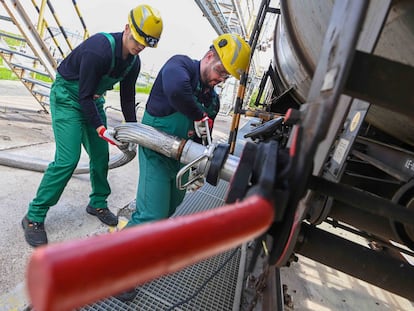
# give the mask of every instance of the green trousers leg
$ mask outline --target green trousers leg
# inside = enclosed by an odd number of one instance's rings
[[[108,147],[108,143],[97,135],[96,130],[89,126],[84,131],[86,132],[84,136],[83,143],[85,149],[89,156],[90,179],[92,190],[89,196],[90,199],[88,204],[95,208],[107,208],[107,197],[110,195],[111,191],[107,178],[108,174],[109,152]],[[106,119],[103,115],[102,118],[106,125]]]
[[[136,209],[126,227],[134,226],[143,223],[167,218],[171,216],[182,201],[185,195],[185,191],[176,189],[176,175],[181,166],[179,162],[164,156],[156,152],[139,146],[139,179],[136,200]]]
[[[44,222],[47,213],[50,207],[56,204],[61,196],[77,165],[81,154],[81,146],[83,143],[90,157],[90,176],[92,188],[89,204],[94,207],[99,208],[107,207],[106,199],[110,193],[110,188],[107,181],[108,163],[108,144],[98,136],[95,130],[85,122],[79,109],[68,103],[60,103],[56,104],[51,95],[52,128],[54,132],[56,147],[54,161],[50,164],[45,172],[36,194],[36,196],[29,205],[28,218],[33,221]]]

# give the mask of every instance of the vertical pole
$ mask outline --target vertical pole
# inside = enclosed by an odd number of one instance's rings
[[[249,40],[249,44],[252,52],[250,56],[250,61],[248,66],[246,70],[242,75],[240,81],[236,102],[235,104],[233,117],[228,142],[230,146],[229,153],[232,154],[234,153],[235,145],[237,139],[237,135],[243,103],[248,77],[248,73],[250,68],[251,60],[257,44],[258,39],[270,2],[270,0],[262,0],[261,6],[260,6],[253,30],[252,35]]]

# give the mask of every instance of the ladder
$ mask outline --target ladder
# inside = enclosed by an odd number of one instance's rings
[[[70,40],[66,30],[62,25],[50,0],[42,0],[39,7],[35,0],[31,0],[31,5],[27,2],[12,0],[0,0],[5,10],[0,12],[0,22],[8,23],[6,25],[0,24],[0,55],[7,66],[20,80],[41,106],[44,112],[49,113],[48,109],[50,89],[55,78],[55,74],[58,64],[58,60],[63,58],[74,48],[74,44]],[[89,34],[75,0],[71,0],[84,32],[82,40],[88,38]],[[71,12],[63,12],[67,14]]]

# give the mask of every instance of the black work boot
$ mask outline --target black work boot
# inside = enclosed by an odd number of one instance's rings
[[[115,296],[114,297],[119,300],[123,302],[130,302],[134,300],[137,294],[137,292],[134,287],[133,289],[123,292]]]
[[[43,222],[34,222],[29,220],[26,214],[22,220],[22,226],[24,230],[25,234],[25,238],[28,244],[34,247],[40,246],[48,243],[48,241]]]
[[[118,223],[118,218],[107,208],[97,208],[99,209],[94,208],[89,205],[88,205],[86,209],[87,213],[88,213],[95,216],[101,221],[106,224],[110,226],[116,226]]]

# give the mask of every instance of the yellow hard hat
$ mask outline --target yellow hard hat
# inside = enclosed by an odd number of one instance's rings
[[[249,64],[251,49],[248,43],[244,40],[237,34],[231,33],[227,33],[219,36],[213,41],[213,45],[226,71],[239,80],[242,73],[246,71]]]
[[[156,47],[160,38],[162,31],[163,27],[163,23],[159,11],[152,7],[148,5],[140,5],[135,8],[131,10],[128,16],[128,20],[130,29],[135,40],[141,44],[147,47]]]

